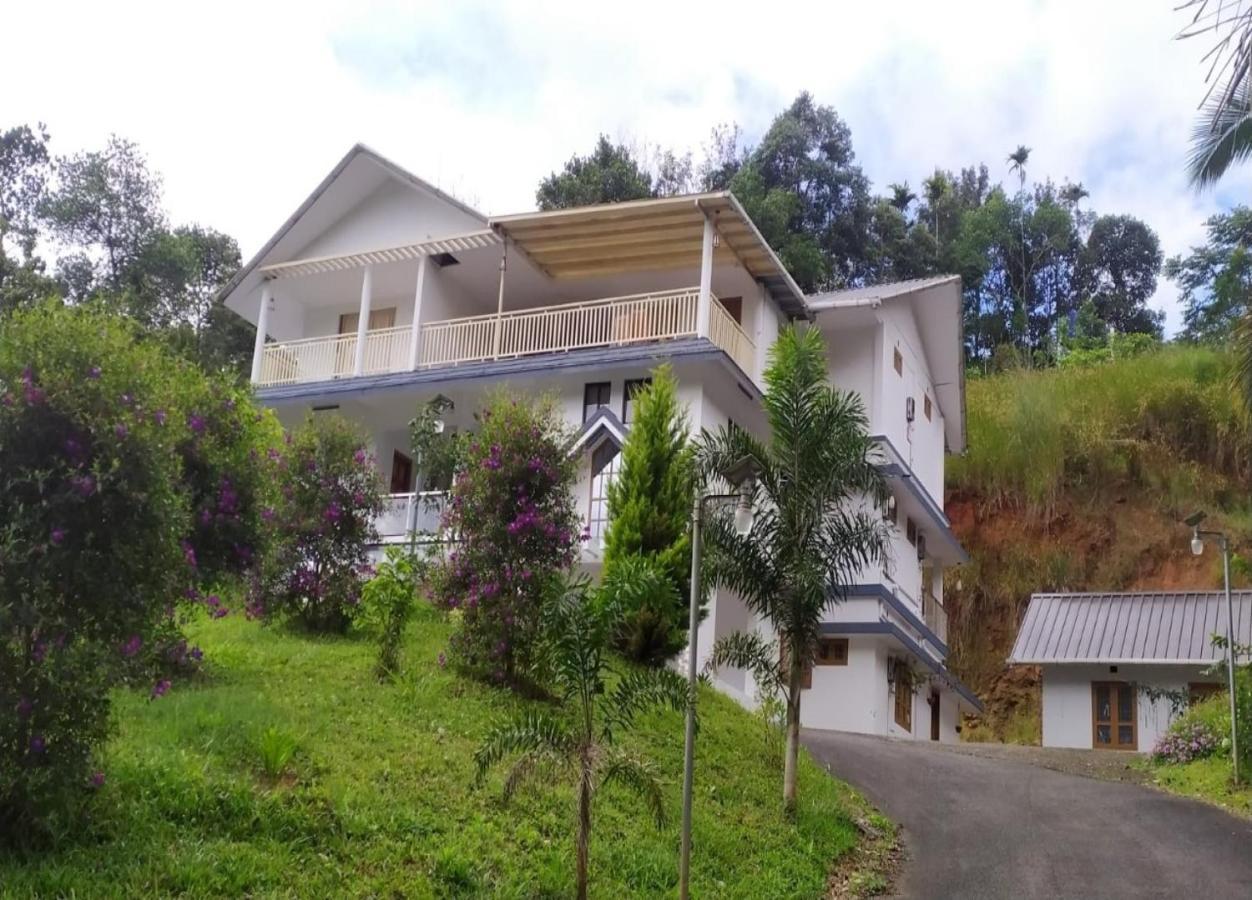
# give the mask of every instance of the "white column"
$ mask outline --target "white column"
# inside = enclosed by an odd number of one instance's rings
[[[251,374],[251,380],[254,384],[261,379],[265,345],[270,311],[272,304],[272,293],[268,285],[262,287],[260,306],[257,321],[257,325]]]
[[[422,255],[419,260],[413,307],[412,322],[412,329],[409,352],[409,370],[416,370],[418,366],[420,355],[422,301],[428,260],[428,256]]]
[[[714,238],[714,226],[712,221],[706,214],[704,219],[699,288],[697,308],[696,331],[699,337],[708,338],[710,332],[711,290]]]
[[[371,307],[372,281],[372,266],[365,266],[363,276],[354,364],[354,375],[359,376],[364,372],[365,353]]]
[[[755,372],[751,373],[758,385],[763,385],[763,373],[765,369],[769,348],[766,344],[765,333],[765,326],[766,316],[773,316],[768,289],[764,284],[760,284],[754,335],[753,339],[756,346]]]

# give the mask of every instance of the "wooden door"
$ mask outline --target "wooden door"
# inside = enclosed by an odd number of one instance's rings
[[[413,462],[409,457],[398,451],[394,451],[390,482],[390,493],[395,494],[407,493],[412,490],[413,480]]]
[[[355,367],[356,341],[342,341],[337,344],[334,375],[338,376],[351,374]],[[395,307],[371,310],[367,332],[394,327],[396,311]],[[338,335],[356,335],[358,331],[359,313],[346,313],[339,316]]]
[[[930,700],[931,711],[930,736],[932,741],[940,741],[940,693],[932,690]]]
[[[1092,682],[1093,719],[1093,748],[1100,749],[1137,750],[1136,698],[1134,685],[1122,682]]]

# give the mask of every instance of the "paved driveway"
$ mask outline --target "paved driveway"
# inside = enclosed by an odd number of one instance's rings
[[[1252,824],[1215,808],[1133,784],[1107,782],[1049,770],[1018,761],[963,754],[931,745],[832,732],[806,731],[802,739],[813,755],[841,778],[856,786],[887,816],[901,825],[907,859],[897,885],[900,897],[923,898],[1252,898]]]

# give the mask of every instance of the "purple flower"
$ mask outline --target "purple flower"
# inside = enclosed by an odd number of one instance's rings
[[[115,426],[114,431],[116,437],[120,440],[124,440],[128,434],[128,427],[124,424],[120,423]]]
[[[43,390],[37,387],[29,386],[25,390],[25,399],[28,404],[32,406],[41,405],[45,398],[45,394]]]
[[[229,609],[223,606],[219,606],[212,609],[210,614],[212,619],[216,620],[224,617],[229,614]]]
[[[359,507],[364,505],[365,501],[365,496],[363,492],[358,491],[353,494],[352,500],[354,507]]]
[[[199,435],[204,433],[206,426],[206,422],[203,416],[194,413],[188,417],[188,427],[194,434]]]
[[[134,405],[134,396],[128,392],[122,394],[120,398],[121,404],[126,407],[130,407]]]
[[[197,568],[197,557],[193,546],[185,539],[180,542],[186,563],[193,569]]]
[[[342,508],[337,501],[332,501],[327,507],[324,513],[324,517],[330,522],[335,523],[339,521],[342,516]]]
[[[367,451],[363,448],[359,448],[354,454],[354,461],[359,465],[364,465],[368,457]]]
[[[155,683],[151,692],[150,699],[155,700],[165,695],[169,691],[171,684],[168,679],[161,679]]]
[[[267,452],[268,459],[273,462],[278,462],[282,457],[280,452],[276,449],[270,448]]]
[[[29,743],[29,748],[32,753],[39,755],[43,754],[46,750],[46,740],[42,735],[36,734],[31,737]]]
[[[57,526],[51,529],[50,536],[50,541],[53,546],[59,546],[64,540],[68,532],[63,527]]]
[[[120,651],[123,656],[127,658],[132,658],[138,654],[143,644],[142,638],[138,635],[134,634],[123,644]]]
[[[89,368],[87,375],[88,379],[93,380],[97,380],[101,377],[102,371],[99,366],[93,366]]]
[[[90,497],[96,491],[96,483],[94,479],[91,475],[80,475],[71,478],[71,486],[74,492],[84,498]]]
[[[101,771],[98,770],[93,772],[89,779],[89,784],[92,789],[98,790],[104,786],[105,782],[105,774]]]
[[[11,393],[6,392],[0,396],[0,406],[11,407],[13,406],[15,402]]]
[[[157,410],[153,415],[153,420],[158,426],[162,426],[166,423],[167,415],[164,410]]]
[[[28,697],[21,697],[16,706],[16,711],[20,719],[28,719],[33,711],[33,703]]]
[[[46,641],[40,640],[34,644],[32,652],[32,658],[35,663],[40,664],[46,659],[48,647]]]

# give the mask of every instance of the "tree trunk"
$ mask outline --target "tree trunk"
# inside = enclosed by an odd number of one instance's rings
[[[589,850],[591,827],[592,773],[590,757],[584,753],[581,766],[579,796],[579,818],[576,855],[577,900],[587,900],[588,889]]]
[[[796,804],[800,716],[800,700],[803,662],[794,651],[789,654],[789,667],[783,797],[784,814],[789,817],[794,816]]]

